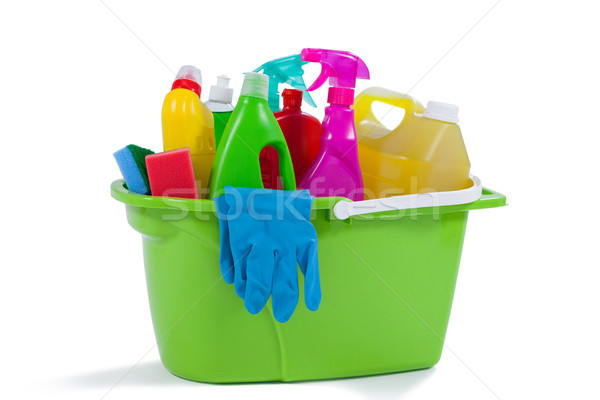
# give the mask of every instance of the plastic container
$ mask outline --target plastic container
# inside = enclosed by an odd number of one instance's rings
[[[166,96],[163,104],[162,113],[163,146],[166,151],[189,147],[200,197],[204,197],[216,150],[214,131],[214,121],[212,112],[200,101],[201,87],[201,75],[200,70],[192,66],[183,66],[179,71],[170,91]]]
[[[228,87],[230,78],[224,75],[217,76],[217,84],[212,86],[209,93],[209,99],[205,104],[209,110],[213,113],[214,120],[215,138],[216,147],[218,146],[227,123],[232,114],[234,107],[232,103],[233,93],[233,89]]]
[[[263,188],[259,155],[263,148],[270,146],[277,151],[283,186],[286,190],[296,190],[296,185],[291,157],[281,129],[267,104],[268,76],[263,74],[248,72],[245,76],[239,99],[236,106],[223,134],[222,141],[216,153],[209,183],[210,198],[222,195],[225,186],[230,186],[252,188]]]
[[[410,96],[374,86],[357,95],[355,107],[355,121],[358,139],[358,153],[364,181],[365,193],[367,197],[383,197],[406,194],[422,193],[466,189],[470,184],[469,175],[470,163],[458,123],[458,107],[440,102],[429,102],[426,108]],[[381,102],[405,110],[403,121],[393,130],[388,129],[377,119],[372,110],[372,102]]]
[[[291,155],[296,182],[299,182],[308,170],[319,151],[322,131],[321,122],[313,116],[301,110],[301,106],[303,98],[303,91],[294,89],[285,89],[282,94],[283,100],[283,110],[273,113],[283,133]],[[280,184],[277,153],[272,147],[267,147],[260,152],[261,169],[263,176],[263,183],[265,188],[274,189],[282,189]]]
[[[112,197],[126,204],[128,223],[142,235],[149,300],[159,352],[165,367],[175,375],[196,381],[220,382],[294,381],[358,376],[430,368],[440,359],[449,318],[469,210],[503,206],[506,200],[503,195],[485,188],[478,200],[466,204],[397,210],[368,214],[350,216],[344,220],[336,218],[334,209],[341,198],[316,198],[313,207],[312,221],[318,234],[321,281],[323,295],[320,309],[314,313],[306,309],[301,289],[299,305],[291,319],[282,325],[274,320],[270,303],[257,315],[249,314],[231,286],[222,281],[219,265],[219,228],[213,201],[150,197],[136,194],[126,190],[121,179],[111,185]],[[422,198],[435,198],[431,193]],[[355,208],[361,203],[349,203]],[[299,275],[301,288],[304,279]]]
[[[370,73],[364,61],[350,52],[344,51],[310,48],[304,48],[301,53],[302,60],[321,64],[321,73],[307,91],[317,89],[328,80],[330,86],[328,92],[328,105],[325,109],[325,114],[322,124],[322,131],[320,149],[314,161],[298,185],[299,189],[308,189],[312,195],[317,197],[340,196],[356,201],[363,200],[363,181],[357,151],[357,139],[355,127],[354,110],[351,106],[354,101],[354,89],[357,79],[370,79]]]

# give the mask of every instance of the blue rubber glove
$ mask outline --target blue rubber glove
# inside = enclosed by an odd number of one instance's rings
[[[229,238],[229,229],[227,219],[227,215],[229,211],[229,207],[226,201],[226,195],[213,198],[215,203],[219,222],[220,234],[220,254],[219,261],[221,272],[225,282],[229,284],[234,283],[234,265]]]
[[[255,314],[261,311],[271,295],[274,316],[278,322],[286,322],[292,315],[297,305],[299,296],[298,279],[298,264],[305,277],[304,291],[306,307],[312,311],[318,310],[321,299],[316,232],[310,221],[310,216],[313,199],[308,190],[296,191],[287,191],[225,187],[225,195],[214,198],[219,219],[221,243],[220,263],[222,275],[227,283],[234,283],[236,293],[244,300],[245,306],[250,313]]]

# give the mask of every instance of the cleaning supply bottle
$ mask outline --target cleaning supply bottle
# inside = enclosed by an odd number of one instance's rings
[[[283,100],[283,110],[274,114],[282,130],[291,155],[296,181],[300,181],[314,160],[319,150],[322,130],[320,121],[313,116],[301,110],[303,91],[295,89],[285,89],[282,94]],[[263,183],[265,188],[280,189],[277,153],[273,148],[267,147],[260,153],[261,168],[263,175]],[[265,173],[271,168],[270,173]]]
[[[253,188],[263,188],[259,158],[259,154],[265,146],[270,146],[277,151],[284,190],[296,190],[296,185],[291,157],[281,129],[267,103],[267,96],[269,81],[269,77],[263,74],[248,72],[245,77],[238,102],[226,127],[216,153],[209,183],[210,190],[209,194],[211,198],[223,195],[225,186]]]
[[[356,79],[369,79],[370,75],[366,64],[357,56],[349,52],[343,51],[306,48],[301,51],[301,60],[320,63],[322,67],[320,75],[307,91],[319,88],[329,78],[328,106],[325,110],[325,116],[322,123],[322,133],[319,153],[299,184],[299,188],[308,189],[313,196],[321,197],[332,196],[343,196],[355,201],[363,200],[363,181],[358,157],[356,132],[354,122],[354,111],[351,107],[354,101],[354,90]]]
[[[308,63],[303,61],[300,54],[299,54],[274,59],[268,62],[255,69],[254,72],[262,72],[269,77],[268,102],[269,106],[274,113],[280,111],[279,84],[286,83],[290,85],[294,88],[306,91],[306,86],[302,77],[304,73],[302,66]],[[304,92],[304,100],[313,107],[317,106],[308,92]]]
[[[309,62],[301,60],[301,54],[297,54],[275,59],[267,62],[253,71],[256,72],[262,72],[269,77],[268,103],[271,110],[275,113],[281,111],[280,105],[279,84],[286,83],[297,89],[302,90],[304,99],[311,107],[317,107],[314,101],[306,90],[306,86],[302,76],[304,73],[303,66]],[[266,147],[261,151],[260,158],[261,169],[264,187],[274,189],[281,189],[281,182],[279,181],[278,166],[278,162],[276,151],[270,147]],[[293,167],[297,168],[295,162]],[[296,175],[297,182],[299,177]]]
[[[366,191],[376,198],[400,195],[465,189],[473,185],[469,178],[470,164],[466,149],[458,123],[458,107],[454,105],[430,101],[425,109],[418,101],[407,95],[380,88],[374,87],[365,90],[356,97],[355,118],[358,137],[358,150]],[[381,102],[404,110],[404,117],[398,126],[391,130],[385,127],[374,115],[372,108],[373,102]]]
[[[214,120],[215,138],[216,146],[218,147],[222,134],[234,108],[232,103],[233,93],[233,89],[228,87],[230,79],[227,75],[221,75],[217,77],[217,84],[212,86],[209,93],[209,100],[205,104],[213,114]]]
[[[215,153],[214,121],[212,112],[200,101],[201,87],[201,71],[193,66],[183,66],[179,71],[173,84],[172,89],[166,96],[162,110],[162,124],[164,151],[188,147],[190,150],[197,187],[200,192],[201,196],[207,187],[211,168]]]

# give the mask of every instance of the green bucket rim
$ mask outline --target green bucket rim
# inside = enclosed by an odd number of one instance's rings
[[[111,196],[118,201],[130,206],[159,209],[198,212],[215,213],[216,209],[213,200],[207,199],[190,199],[144,195],[138,194],[128,190],[123,179],[118,179],[111,183]],[[396,219],[409,216],[441,214],[491,208],[506,206],[506,197],[502,194],[491,189],[483,188],[481,198],[471,203],[436,207],[425,207],[381,212],[352,216],[350,220],[373,219]],[[342,197],[316,197],[313,206],[313,211],[329,211],[330,219],[336,219],[332,208],[340,201],[352,201]]]

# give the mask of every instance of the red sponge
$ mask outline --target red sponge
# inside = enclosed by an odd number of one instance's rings
[[[183,148],[149,155],[145,158],[151,192],[152,196],[163,196],[198,199],[198,195],[191,157],[189,148]]]

